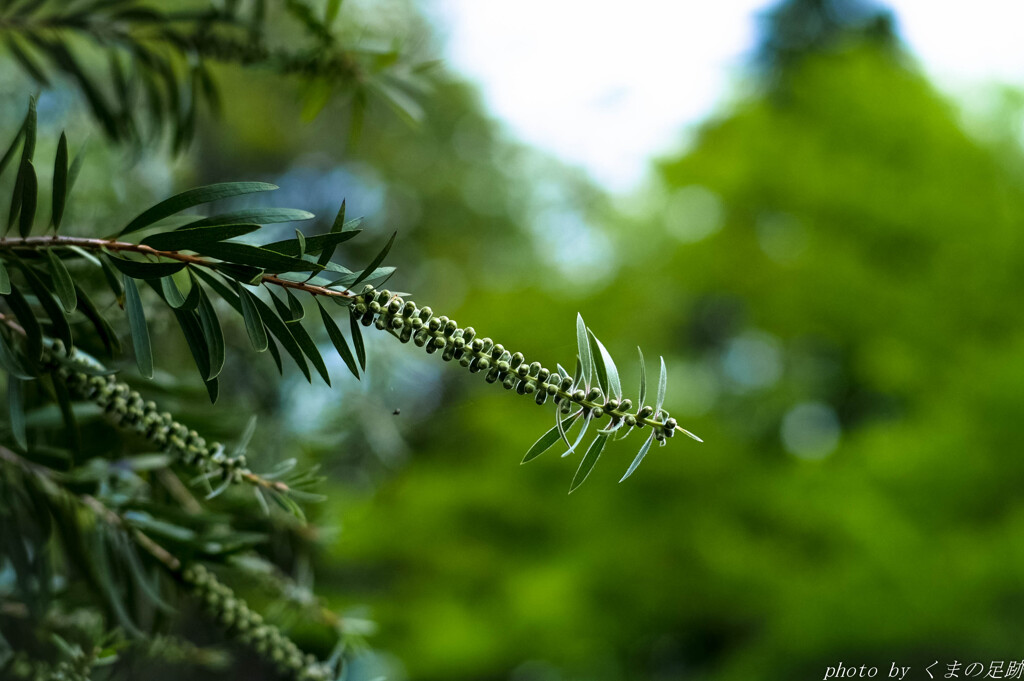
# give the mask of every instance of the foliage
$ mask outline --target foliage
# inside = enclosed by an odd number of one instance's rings
[[[567,457],[583,444],[592,423],[607,418],[583,453],[570,492],[588,478],[609,439],[650,429],[624,479],[632,474],[651,447],[683,431],[664,407],[668,370],[663,360],[649,401],[642,353],[639,400],[627,399],[612,355],[577,315],[576,372],[552,371],[446,317],[381,287],[395,269],[384,264],[396,235],[354,270],[335,261],[341,247],[359,235],[358,221],[347,221],[345,202],[327,232],[296,230],[291,238],[267,237],[279,225],[316,219],[306,210],[255,205],[184,216],[190,209],[274,191],[268,182],[216,182],[181,192],[144,209],[118,229],[66,219],[78,177],[91,171],[65,133],[58,137],[52,167],[36,153],[40,127],[34,98],[0,161],[11,195],[5,235],[0,241],[0,366],[7,375],[7,416],[0,446],[0,510],[6,530],[0,537],[0,585],[6,604],[0,616],[0,669],[16,678],[118,678],[161,659],[216,670],[253,663],[295,679],[337,678],[363,633],[353,618],[333,612],[259,557],[265,543],[303,541],[309,504],[322,500],[317,466],[301,467],[296,458],[278,457],[262,469],[249,463],[254,420],[232,447],[211,441],[140,393],[176,360],[168,348],[164,319],[173,319],[211,404],[237,398],[222,386],[236,329],[284,375],[286,356],[310,384],[315,373],[330,387],[331,373],[317,339],[327,337],[347,370],[359,379],[368,369],[362,328],[371,326],[484,376],[485,380],[554,407],[555,425],[527,452],[524,464],[563,440]],[[4,3],[0,25],[17,65],[42,86],[70,77],[109,139],[145,143],[167,122],[180,152],[196,127],[197,100],[217,101],[206,59],[262,66],[339,87],[371,87],[352,55],[339,49],[330,29],[338,3],[329,3],[322,18],[301,2],[285,2],[281,10],[296,20],[315,42],[307,51],[283,52],[265,47],[263,3],[227,3],[221,8],[177,10],[125,0],[87,3]],[[269,582],[276,602],[314,615],[314,652],[304,653],[283,623],[266,622],[260,610],[267,598],[243,598],[229,582]],[[83,42],[105,54],[116,88],[113,101],[102,94],[93,61],[76,58],[71,46]],[[212,647],[187,635],[198,604],[221,634]],[[400,89],[372,85],[409,112]],[[121,357],[130,346],[138,378],[121,379],[132,371]],[[348,338],[330,312],[348,315]],[[381,69],[396,62],[389,52],[375,57]],[[294,604],[280,594],[306,593]]]

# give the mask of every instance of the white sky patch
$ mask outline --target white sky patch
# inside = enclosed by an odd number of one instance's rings
[[[723,2],[635,0],[627,5],[599,0],[522,0],[512,3],[489,0],[433,0],[440,30],[448,37],[446,58],[451,66],[479,84],[488,109],[507,124],[515,137],[583,168],[608,189],[621,192],[638,186],[652,158],[678,148],[686,128],[709,116],[728,93],[734,74],[756,43],[758,14],[775,4],[772,0],[731,0]],[[978,0],[969,4],[928,0],[895,0],[887,4],[895,11],[900,32],[930,74],[953,86],[982,81],[1024,82],[1024,54],[1019,37],[1024,13],[1024,3],[1017,0]]]

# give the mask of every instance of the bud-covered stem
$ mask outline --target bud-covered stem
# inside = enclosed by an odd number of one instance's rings
[[[386,290],[378,291],[369,285],[353,300],[350,310],[364,326],[372,325],[391,334],[404,343],[411,340],[429,354],[440,353],[444,361],[456,360],[473,373],[484,373],[486,382],[500,382],[504,387],[521,395],[534,395],[536,402],[543,405],[549,397],[557,404],[574,404],[594,419],[607,416],[615,423],[630,428],[651,427],[659,441],[673,436],[677,426],[675,420],[663,409],[655,413],[652,407],[639,404],[633,413],[631,400],[617,400],[604,395],[599,388],[584,389],[573,381],[534,362],[529,363],[521,353],[511,353],[500,344],[496,344],[489,338],[480,338],[472,327],[459,327],[455,321],[443,316],[435,317],[430,307],[418,308],[413,301],[406,301]]]

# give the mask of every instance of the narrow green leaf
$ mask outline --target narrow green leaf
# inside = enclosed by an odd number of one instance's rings
[[[197,280],[193,284],[193,289],[198,291],[199,300],[197,311],[203,334],[209,347],[210,365],[210,373],[206,378],[210,379],[218,377],[223,369],[226,359],[226,352],[223,332],[214,308],[209,298]]]
[[[7,394],[9,419],[13,437],[16,443],[24,450],[28,449],[23,388],[24,384],[23,380],[13,375],[8,375],[8,389]]]
[[[582,370],[581,377],[583,381],[582,385],[586,389],[590,388],[593,374],[594,364],[593,358],[590,350],[590,346],[586,326],[581,315],[578,312],[577,326],[578,356]]]
[[[361,329],[356,316],[354,313],[350,315],[350,330],[352,341],[361,369],[365,372],[366,364],[366,359],[365,350],[361,333]]]
[[[566,452],[561,455],[563,458],[572,454],[582,441],[592,421],[592,414],[586,414],[583,418],[581,429],[576,439]]]
[[[123,275],[123,286],[126,293],[126,309],[129,321],[136,361],[141,375],[146,378],[153,378],[153,361],[151,344],[143,306],[140,297],[135,281],[127,275]]]
[[[349,240],[361,233],[360,230],[348,232],[329,233],[305,236],[305,254],[312,255],[320,253],[317,263],[321,268],[326,268],[335,247],[339,244]],[[269,243],[260,247],[281,254],[299,258],[299,246],[297,238]],[[328,258],[324,259],[324,253],[329,253]]]
[[[583,483],[595,466],[604,448],[609,436],[605,434],[601,434],[596,437],[587,450],[579,466],[571,484],[569,492],[570,494],[578,488]]]
[[[290,321],[298,321],[304,318],[304,309],[302,304],[297,297],[292,293],[291,289],[285,289],[286,296],[288,303],[288,308],[290,316]]]
[[[18,145],[23,138],[24,132],[24,126],[21,126],[2,157],[0,157],[0,173],[2,173],[13,158],[17,151]]]
[[[181,262],[142,262],[125,259],[108,253],[107,256],[113,265],[124,274],[134,279],[158,279],[172,275],[185,267],[187,263]]]
[[[655,438],[655,434],[652,432],[640,449],[637,455],[629,467],[624,476],[620,479],[620,483],[630,477],[640,464],[646,455],[650,448],[652,443]]]
[[[607,372],[603,357],[598,346],[599,342],[592,330],[587,329],[590,353],[594,360],[595,376],[598,382],[598,385],[606,397],[611,397],[609,390]]]
[[[184,293],[185,300],[181,308],[195,311],[199,303],[199,286],[190,268],[187,268],[176,273],[171,277],[177,285],[178,290]]]
[[[603,389],[606,395],[617,400],[622,400],[622,392],[621,381],[615,364],[610,354],[602,343],[591,332],[591,338],[596,344],[597,351],[595,354],[595,360],[600,372],[605,376],[605,380],[607,387]]]
[[[200,187],[183,192],[161,202],[145,211],[135,218],[119,232],[118,237],[142,229],[162,219],[191,207],[234,196],[277,189],[276,185],[260,182],[224,182]]]
[[[252,245],[232,242],[216,242],[206,244],[203,248],[203,255],[238,264],[263,269],[273,273],[296,272],[305,272],[322,269],[317,264]]]
[[[47,248],[45,252],[50,272],[59,301],[65,312],[69,314],[75,311],[77,304],[77,296],[72,278],[66,267],[53,249]]]
[[[10,294],[4,297],[26,335],[26,348],[29,359],[33,362],[38,362],[42,355],[43,348],[41,327],[31,308],[18,288],[13,286]]]
[[[235,287],[240,298],[242,314],[250,341],[254,349],[258,352],[267,351],[268,343],[266,330],[255,303],[255,298],[252,293],[236,282]]]
[[[370,263],[349,286],[355,286],[365,279],[370,276],[381,263],[388,254],[397,235],[397,231],[392,234],[384,247]]]
[[[663,357],[661,357],[660,373],[657,400],[655,408],[655,417],[663,406],[667,390],[667,371],[665,362]]]
[[[31,380],[32,376],[19,359],[14,348],[12,347],[4,334],[0,332],[0,367],[10,375],[25,380]]]
[[[344,199],[332,225],[330,232],[332,234],[344,233],[344,227],[346,208],[346,202]],[[336,244],[329,246],[324,246],[317,263],[324,266],[331,260],[335,251]],[[330,5],[327,12],[330,16]],[[333,4],[340,5],[340,1]],[[331,20],[327,20],[329,25]]]
[[[287,328],[303,353],[307,356],[327,385],[331,385],[329,376],[326,366],[316,345],[297,319],[291,317],[292,311],[289,306],[282,302],[277,295],[270,291],[271,298],[281,318],[287,322]]]
[[[91,322],[104,345],[109,357],[117,357],[122,351],[120,340],[108,321],[104,318],[81,286],[76,284],[75,289],[78,301],[78,308]]]
[[[209,346],[202,333],[201,325],[195,312],[181,309],[173,309],[174,314],[181,328],[187,344],[195,361],[197,369],[200,375],[207,384],[208,388],[216,379],[210,379],[211,367],[212,367]],[[215,395],[211,392],[211,401],[216,401]]]
[[[22,166],[24,174],[21,187],[22,195],[20,203],[19,228],[19,234],[23,237],[28,237],[31,233],[36,212],[38,195],[38,183],[34,167],[31,161],[25,161]]]
[[[31,266],[26,265],[23,261],[18,263],[30,287],[50,319],[53,327],[53,334],[64,343],[65,351],[69,353],[73,346],[73,342],[71,330],[63,310],[56,302],[51,292],[39,277]]]
[[[160,289],[166,302],[173,308],[177,309],[182,307],[185,303],[186,297],[180,290],[173,276],[166,276],[159,279]]]
[[[81,452],[81,437],[72,405],[71,397],[65,381],[55,372],[51,372],[50,378],[61,415],[68,442],[73,453],[77,454]]]
[[[100,258],[99,261],[101,265],[105,279],[109,287],[114,294],[119,306],[123,307],[124,303],[124,291],[119,274],[114,269],[107,258]]]
[[[55,231],[59,230],[63,215],[67,198],[69,161],[67,139],[66,134],[62,131],[56,153],[54,166],[52,188],[52,212],[51,223],[54,227]]]
[[[521,462],[521,465],[526,463],[534,459],[552,447],[560,438],[560,433],[571,426],[574,421],[580,416],[580,412],[567,417],[561,421],[560,425],[553,427],[543,434],[530,448]]]
[[[639,346],[638,347],[640,370],[640,378],[639,401],[637,407],[638,410],[644,406],[644,402],[646,398],[647,381],[646,378],[646,371],[643,353]]]
[[[252,299],[256,306],[265,325],[272,335],[279,341],[301,371],[308,382],[312,382],[312,378],[301,348],[286,323],[279,318],[265,302],[254,296]]]
[[[296,229],[295,232],[298,251],[296,257],[301,258],[305,256],[306,252],[306,241],[305,236],[300,230]]]
[[[283,375],[283,364],[280,352],[275,341],[272,338],[268,340],[268,349],[278,371],[279,375]]]
[[[315,218],[314,214],[304,210],[285,208],[251,207],[212,216],[189,223],[180,229],[190,229],[211,226],[243,224],[252,224],[263,225],[297,221],[303,221]]]
[[[0,260],[0,295],[8,295],[11,291],[11,283],[9,273],[3,260]]]
[[[36,145],[37,121],[36,101],[35,97],[31,97],[27,114],[23,124],[24,134],[24,145],[22,151],[22,160],[32,161]]]
[[[187,250],[206,254],[204,249],[208,244],[219,242],[253,232],[261,227],[256,224],[231,224],[227,225],[217,225],[202,227],[190,227],[154,234],[149,236],[142,240],[142,244],[160,251],[170,251]]]
[[[356,362],[340,329],[337,324],[320,302],[319,299],[315,299],[321,315],[322,321],[326,329],[331,340],[343,361],[354,376],[360,381],[359,371]]]

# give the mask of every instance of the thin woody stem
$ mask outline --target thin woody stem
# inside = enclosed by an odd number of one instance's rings
[[[93,238],[62,236],[34,236],[19,238],[0,238],[0,249],[17,250],[36,250],[55,247],[75,247],[92,251],[130,252],[151,257],[165,258],[193,265],[211,268],[223,263],[196,255],[172,251],[159,250],[143,244]],[[347,289],[336,290],[331,288],[283,279],[273,274],[262,274],[261,283],[299,290],[318,296],[353,299],[357,294]]]

